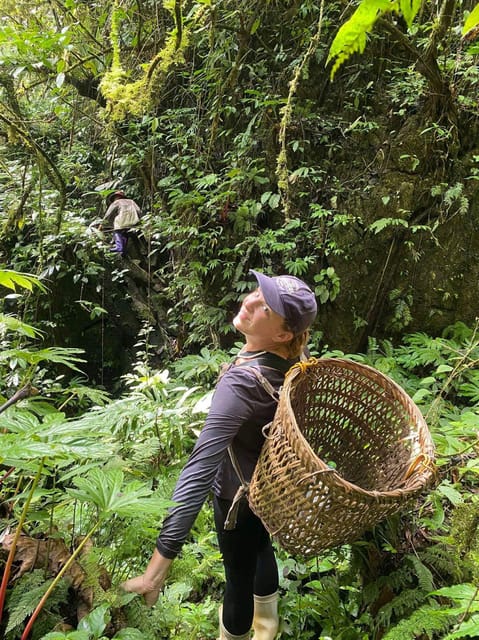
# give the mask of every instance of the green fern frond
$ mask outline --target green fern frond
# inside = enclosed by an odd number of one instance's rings
[[[446,358],[451,356],[452,352],[452,346],[446,340],[439,338],[433,338],[422,332],[417,332],[407,336],[397,358],[397,362],[408,370],[412,370],[416,367],[428,365],[430,366],[442,364],[446,361]]]
[[[441,588],[431,594],[441,598],[441,616],[453,619],[456,623],[454,631],[447,637],[452,638],[478,637],[479,627],[479,589],[475,584],[469,583],[464,583]],[[452,600],[452,606],[445,607],[444,602],[444,598]]]
[[[389,629],[383,637],[383,640],[412,640],[419,637],[439,637],[438,634],[441,634],[450,629],[455,619],[442,613],[440,609],[440,605],[433,601],[431,601],[418,609],[411,615],[407,618],[402,620],[395,626]]]
[[[416,574],[418,582],[419,588],[426,592],[430,592],[435,588],[432,573],[418,557],[414,555],[409,556],[409,560],[414,567]]]
[[[109,578],[105,570],[102,555],[102,549],[95,546],[86,553],[81,555],[78,562],[83,571],[84,578],[81,585],[83,590],[91,589],[93,594],[93,603],[95,607],[106,603],[113,604],[118,596],[118,592],[115,590],[107,591],[107,588],[102,586],[102,580]],[[118,550],[115,547],[115,552]]]
[[[349,20],[341,26],[330,48],[327,63],[334,60],[333,66],[331,70],[331,79],[333,79],[336,72],[341,65],[356,52],[361,53],[364,51],[367,40],[367,36],[372,30],[378,18],[384,13],[394,11],[398,11],[398,3],[390,0],[363,0]]]
[[[146,609],[145,605],[141,603],[140,599],[136,598],[127,604],[124,609],[127,619],[127,624],[131,627],[138,629],[143,635],[143,640],[159,640],[165,637],[164,635],[160,633],[160,625],[155,625],[154,621],[155,611]]]
[[[25,576],[23,580],[18,581],[12,592],[10,601],[12,605],[9,609],[9,615],[6,633],[8,633],[15,628],[20,626],[29,615],[33,612],[39,600],[45,592],[52,581],[45,583],[43,572],[35,571]]]
[[[368,228],[371,231],[376,234],[380,233],[383,230],[388,227],[396,227],[401,226],[406,228],[409,226],[407,221],[401,218],[380,218],[372,223]]]
[[[408,555],[401,564],[401,565],[387,575],[380,576],[378,580],[379,586],[381,588],[387,586],[397,593],[405,589],[409,589],[416,585],[415,575],[412,567],[407,561]]]
[[[461,563],[461,559],[456,547],[452,545],[439,544],[423,549],[420,553],[420,557],[423,563],[432,568],[436,573],[444,578],[449,577],[454,582],[460,582],[464,580],[465,576],[465,570]]]
[[[34,570],[19,579],[12,591],[9,601],[10,604],[8,610],[9,614],[6,634],[9,634],[19,627],[23,625],[27,617],[30,616],[51,584],[52,580],[45,581],[44,571],[40,570]],[[68,593],[68,585],[66,581],[61,581],[49,600],[49,611],[54,611],[60,603],[67,601]]]
[[[332,80],[339,67],[355,53],[362,53],[365,48],[368,35],[372,30],[377,20],[383,15],[389,13],[401,14],[410,28],[421,6],[421,0],[363,0],[349,20],[341,26],[330,48],[327,63],[334,61],[330,75]]]
[[[454,541],[457,545],[462,553],[474,552],[479,553],[479,500],[477,499],[457,505],[453,513],[451,527],[451,535]]]
[[[403,591],[380,609],[376,619],[378,626],[389,628],[392,620],[404,618],[405,616],[409,615],[423,605],[425,600],[426,594],[421,588],[407,589]]]

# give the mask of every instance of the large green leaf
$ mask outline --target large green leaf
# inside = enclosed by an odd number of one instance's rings
[[[42,332],[32,326],[25,323],[11,315],[0,313],[0,333],[2,330],[7,331],[11,331],[19,334],[31,338],[39,337]]]
[[[333,78],[337,70],[350,56],[357,52],[362,53],[366,45],[368,32],[370,33],[380,15],[386,12],[389,12],[397,8],[397,3],[386,0],[363,0],[358,7],[349,20],[341,26],[331,45],[328,57],[327,62],[334,61],[330,76]]]
[[[75,348],[49,347],[49,348],[37,350],[17,349],[9,349],[0,353],[0,362],[5,361],[10,362],[15,361],[22,362],[32,365],[37,365],[40,363],[49,363],[60,364],[78,372],[82,373],[75,363],[86,362],[77,355],[83,353],[83,350]]]
[[[93,609],[90,613],[80,620],[78,626],[78,630],[83,630],[88,632],[90,638],[95,639],[100,638],[111,619],[111,615],[109,611],[109,604],[103,604]]]
[[[410,29],[412,23],[418,12],[422,4],[421,0],[399,0],[400,11]]]
[[[113,453],[115,446],[108,431],[98,425],[96,429],[92,430],[81,423],[67,420],[61,412],[48,413],[41,419],[35,414],[27,409],[19,409],[15,406],[0,416],[0,430],[2,434],[2,446],[0,450],[0,461],[7,464],[21,468],[31,468],[32,461],[47,458],[50,464],[70,461],[105,458]]]
[[[470,583],[463,583],[441,588],[431,592],[431,595],[437,595],[449,598],[455,601],[461,601],[472,602],[475,600],[479,600],[478,587]]]
[[[90,471],[86,477],[77,477],[73,480],[77,488],[66,489],[69,495],[82,502],[90,503],[98,509],[100,517],[107,517],[113,514],[132,517],[146,511],[150,514],[155,513],[161,514],[171,503],[156,497],[149,488],[140,482],[136,481],[125,484],[123,472],[119,469],[95,468]]]
[[[472,640],[479,638],[479,615],[473,615],[467,620],[461,622],[455,631],[443,637],[443,640],[464,640],[464,638],[472,638]]]
[[[476,27],[479,23],[479,4],[477,4],[466,19],[462,32],[463,37],[470,31]]]
[[[35,285],[43,291],[46,291],[45,287],[38,278],[30,274],[17,272],[12,270],[0,270],[0,285],[12,290],[16,290],[17,286],[28,290],[32,291]]]

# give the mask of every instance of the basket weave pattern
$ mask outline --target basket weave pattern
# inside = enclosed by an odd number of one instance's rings
[[[311,557],[328,548],[351,542],[379,521],[401,509],[432,480],[434,448],[427,426],[419,410],[407,394],[391,379],[369,366],[343,359],[312,359],[294,366],[286,376],[278,407],[249,488],[250,507],[261,519],[272,536],[290,553]]]

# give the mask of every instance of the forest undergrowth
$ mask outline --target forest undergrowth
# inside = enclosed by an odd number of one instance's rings
[[[0,592],[1,633],[5,640],[51,640],[152,639],[205,640],[217,637],[217,606],[221,599],[223,580],[210,503],[206,503],[155,607],[148,610],[137,596],[120,591],[120,582],[144,568],[153,548],[158,526],[169,505],[174,482],[193,445],[201,426],[219,367],[235,353],[205,348],[160,370],[150,368],[147,336],[137,344],[137,363],[123,379],[123,393],[114,399],[101,389],[90,387],[81,374],[82,354],[72,348],[41,348],[41,333],[12,314],[0,314],[1,356],[0,458],[2,573]],[[405,336],[400,344],[370,339],[366,353],[345,354],[310,344],[313,356],[347,357],[378,369],[400,384],[419,406],[429,426],[436,446],[437,480],[408,511],[385,520],[354,543],[330,550],[311,560],[293,557],[279,547],[281,639],[383,640],[475,638],[479,636],[479,444],[479,336],[478,327],[457,323],[435,337],[416,332]],[[0,271],[0,285],[27,297],[41,285],[35,277],[10,271]]]

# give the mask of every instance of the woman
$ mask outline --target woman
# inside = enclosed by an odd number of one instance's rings
[[[245,336],[246,343],[234,362],[219,379],[205,425],[186,465],[181,473],[172,498],[176,503],[165,519],[152,557],[144,574],[124,582],[123,589],[141,594],[150,607],[156,602],[164,583],[171,563],[178,554],[209,492],[213,488],[215,524],[224,565],[226,581],[223,605],[220,611],[220,640],[247,639],[252,625],[254,630],[254,640],[272,640],[278,631],[278,571],[270,538],[262,523],[251,511],[245,499],[240,501],[234,529],[225,529],[225,522],[240,484],[238,476],[233,467],[232,457],[246,481],[250,480],[264,440],[261,428],[272,420],[276,407],[276,401],[257,377],[251,367],[257,367],[276,391],[283,382],[285,372],[299,359],[306,345],[309,328],[316,317],[317,307],[314,295],[305,283],[292,276],[270,277],[252,270],[260,286],[246,297],[233,321],[234,327]],[[231,445],[233,456],[226,452]]]

